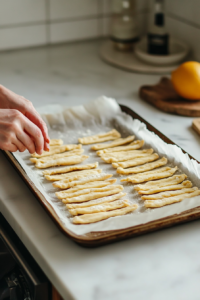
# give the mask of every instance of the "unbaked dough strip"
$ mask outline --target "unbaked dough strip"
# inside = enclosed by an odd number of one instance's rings
[[[61,139],[50,139],[50,146],[55,146],[62,145],[63,144],[63,140]]]
[[[54,187],[63,188],[61,187],[67,183],[80,179],[84,178],[88,176],[93,176],[93,175],[95,176],[102,172],[102,170],[96,169],[94,170],[90,170],[90,173],[88,173],[89,171],[87,170],[75,172],[77,174],[72,175],[63,179],[58,181],[55,181],[53,184]]]
[[[135,158],[148,156],[148,155],[153,153],[153,149],[149,149],[145,150],[135,150],[134,153],[128,154],[129,153],[125,153],[120,156],[114,157],[116,156],[107,156],[106,154],[101,156],[101,159],[105,161],[107,163],[120,162],[135,159]]]
[[[122,191],[123,189],[123,187],[119,185],[120,186],[112,186],[112,189],[108,190],[110,191],[100,192],[94,192],[89,194],[81,195],[76,197],[68,198],[65,199],[65,203],[78,203],[87,201],[92,200],[93,200],[107,196],[113,195],[118,193]]]
[[[105,180],[113,176],[111,175],[113,174],[101,174],[97,175],[92,175],[82,179],[77,180],[67,183],[63,183],[63,184],[59,186],[59,188],[64,189],[66,189],[77,186],[78,185],[83,185],[87,183],[90,183],[96,181],[100,181]]]
[[[122,183],[123,181],[127,181],[133,183],[140,183],[151,180],[157,179],[164,178],[168,177],[172,175],[176,172],[177,168],[178,167],[172,168],[166,167],[161,169],[152,171],[139,174],[128,177],[124,179],[121,179]],[[165,172],[164,170],[165,168]]]
[[[156,200],[170,197],[178,195],[187,193],[191,193],[199,189],[196,187],[192,187],[194,188],[183,188],[179,190],[172,191],[168,191],[152,195],[144,196],[141,197],[142,200]]]
[[[133,205],[124,208],[118,209],[113,211],[96,213],[92,214],[87,214],[79,216],[75,216],[73,219],[73,223],[76,224],[85,224],[92,223],[107,219],[111,217],[119,216],[124,215],[133,211],[137,209],[139,205],[135,204],[131,204]]]
[[[200,195],[200,190],[197,190],[191,193],[182,194],[177,196],[171,197],[166,198],[161,200],[146,200],[144,203],[145,207],[150,208],[162,207],[163,206],[175,203],[180,202],[185,199],[188,198],[192,198],[197,196]]]
[[[144,144],[144,140],[137,140],[125,146],[123,146],[105,149],[97,151],[97,155],[101,156],[102,155],[106,153],[110,153],[124,151],[136,150],[141,148]]]
[[[82,147],[82,145],[80,144],[76,145],[78,144],[70,144],[68,145],[57,146],[51,147],[53,148],[49,150],[51,151],[42,151],[44,152],[40,155],[36,153],[30,155],[33,157],[40,158],[47,156],[51,156],[51,155],[60,153],[70,150],[81,149]]]
[[[161,192],[167,191],[178,190],[185,188],[191,188],[192,186],[192,185],[191,181],[187,181],[189,180],[182,182],[181,184],[173,185],[162,186],[160,187],[153,186],[148,189],[144,190],[139,190],[138,192],[139,194],[148,195],[155,194]]]
[[[47,161],[43,163],[41,163],[39,162],[35,164],[35,167],[42,169],[52,167],[59,166],[72,165],[77,164],[82,162],[88,158],[89,158],[89,156],[83,155],[81,156],[75,156],[64,158],[60,158],[55,160]]]
[[[80,138],[78,139],[79,143],[84,144],[91,144],[101,142],[112,140],[113,140],[117,139],[121,137],[121,134],[116,130],[114,129],[106,133],[102,134]]]
[[[30,161],[34,163],[36,163],[41,162],[41,163],[51,160],[57,159],[59,158],[72,156],[76,155],[80,155],[85,151],[82,149],[76,149],[78,150],[74,150],[65,152],[59,154],[55,154],[50,156],[48,156],[41,158],[30,158]]]
[[[125,196],[126,194],[127,193],[120,192],[120,193],[105,197],[104,197],[97,199],[85,202],[78,204],[68,204],[65,206],[69,209],[73,209],[87,207],[98,205],[104,203],[108,203],[119,199]]]
[[[111,211],[117,209],[125,207],[130,206],[129,201],[127,200],[119,200],[109,203],[102,204],[100,205],[92,206],[84,208],[70,209],[69,211],[73,216],[87,214],[91,214],[101,212]]]
[[[94,150],[99,150],[107,148],[111,148],[122,145],[127,144],[133,141],[135,137],[134,135],[132,136],[130,136],[126,138],[120,138],[108,144],[109,143],[105,144],[107,143],[102,144],[98,144],[91,146],[91,149]]]
[[[175,185],[180,183],[184,181],[187,177],[187,175],[186,174],[182,174],[180,175],[175,175],[169,178],[165,179],[158,180],[152,181],[147,182],[147,183],[135,186],[134,187],[135,190],[148,190],[152,188],[158,188],[164,186]]]
[[[138,158],[136,158],[133,160],[129,160],[124,162],[112,163],[112,166],[115,168],[121,167],[125,169],[126,168],[132,167],[145,164],[146,163],[154,161],[158,159],[159,157],[160,156],[156,153],[153,153],[153,154],[146,156]]]
[[[68,194],[67,195],[62,201],[64,203],[69,203],[65,201],[67,200],[66,199],[74,197],[76,197],[92,193],[111,191],[112,190],[115,188],[120,187],[123,191],[123,187],[121,185],[117,185],[113,186],[114,185],[110,185],[103,187],[99,188],[95,188],[80,190],[74,193]]]
[[[120,168],[122,167],[117,168],[117,173],[120,174],[124,175],[133,174],[133,173],[135,174],[144,172],[152,170],[165,165],[167,164],[167,158],[164,157],[154,162],[145,164],[141,166],[137,167],[130,168],[126,169]]]
[[[95,163],[83,165],[75,166],[66,167],[62,168],[58,168],[51,170],[47,170],[43,171],[43,174],[46,175],[50,175],[63,174],[74,171],[85,170],[94,169],[98,167],[98,162],[95,162]]]
[[[111,179],[109,180],[103,181],[99,181],[88,183],[83,185],[79,185],[73,188],[71,188],[67,190],[56,192],[55,195],[56,195],[58,199],[63,199],[67,198],[69,194],[75,193],[81,191],[83,191],[83,195],[84,194],[84,190],[86,189],[99,188],[114,184],[117,180],[118,179]]]
[[[97,169],[93,170],[84,170],[72,172],[64,174],[58,175],[45,175],[45,178],[50,181],[58,181],[67,179],[75,176],[76,175],[85,175],[85,174],[87,175],[100,173],[103,171],[100,169]]]

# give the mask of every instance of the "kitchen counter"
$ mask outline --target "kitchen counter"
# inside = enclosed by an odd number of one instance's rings
[[[200,246],[200,220],[150,234],[94,249],[88,249],[80,247],[66,237],[60,232],[4,156],[0,152],[0,210],[25,245],[64,299],[89,300],[126,300],[130,299],[139,300],[167,300],[171,299],[182,300],[198,300],[200,291],[200,262],[199,258]],[[103,94],[114,98],[120,103],[130,107],[194,157],[200,161],[200,138],[191,128],[192,118],[172,115],[161,112],[138,98],[138,88],[143,84],[154,84],[159,80],[159,76],[136,74],[125,72],[108,65],[101,61],[98,55],[99,43],[96,41],[64,45],[0,53],[0,83],[31,100],[36,107],[43,105],[59,103],[69,106],[82,104]]]

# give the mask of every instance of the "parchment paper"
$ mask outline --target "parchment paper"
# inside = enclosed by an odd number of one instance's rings
[[[38,110],[47,124],[51,138],[62,138],[65,144],[78,142],[78,137],[86,136],[105,132],[115,128],[120,131],[123,137],[134,134],[137,139],[145,139],[145,144],[144,148],[153,148],[161,157],[164,156],[168,158],[168,166],[178,166],[178,172],[175,174],[185,173],[192,182],[194,186],[200,187],[200,166],[195,160],[190,160],[187,154],[183,154],[182,150],[178,147],[174,145],[170,145],[161,140],[158,136],[146,129],[146,125],[138,120],[133,120],[132,117],[122,112],[119,106],[115,100],[102,96],[94,101],[90,102],[83,106],[67,108],[58,105],[42,107]],[[62,222],[64,226],[76,234],[81,235],[89,232],[121,229],[141,224],[175,214],[177,214],[200,205],[200,196],[183,200],[182,202],[155,209],[146,209],[140,197],[134,189],[134,185],[129,183],[123,183],[124,190],[128,194],[122,199],[128,199],[133,203],[138,203],[139,207],[137,211],[124,216],[114,217],[97,223],[86,225],[73,225],[71,216],[62,202],[56,198],[55,193],[57,189],[53,188],[52,183],[47,181],[42,174],[42,170],[38,170],[29,160],[30,156],[28,152],[21,153],[17,151],[14,155],[35,185],[51,204]],[[120,179],[128,176],[120,176],[112,166],[103,162],[97,155],[95,151],[91,151],[90,146],[83,146],[85,154],[91,156],[81,164],[86,164],[99,161],[99,168],[103,169],[103,172],[113,174],[113,178],[117,178],[116,184],[121,184]]]

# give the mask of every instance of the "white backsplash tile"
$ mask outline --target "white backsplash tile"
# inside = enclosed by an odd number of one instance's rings
[[[167,13],[172,14],[175,16],[182,18],[184,23],[184,20],[187,21],[200,25],[200,16],[199,18],[200,12],[200,1],[198,0],[167,0],[166,3],[166,9]]]
[[[8,26],[10,26],[14,24],[21,24],[26,23],[41,22],[46,20],[46,13],[45,0],[0,0],[0,26],[10,25]]]
[[[0,29],[0,50],[12,49],[26,47],[40,45],[44,45],[47,43],[46,36],[46,25],[34,25],[32,26],[15,27],[11,28],[4,28]]]
[[[50,20],[68,19],[80,17],[85,17],[94,16],[98,15],[99,12],[98,7],[99,9],[98,2],[100,0],[49,0],[50,10]]]
[[[100,26],[102,21],[98,18],[94,19],[82,20],[78,20],[69,22],[53,23],[49,25],[50,35],[50,42],[53,43],[58,43],[68,41],[72,41],[84,39],[88,39],[100,36],[101,34],[101,30]]]
[[[200,38],[198,38],[200,35],[200,29],[190,25],[182,22],[182,21],[177,20],[168,16],[167,18],[166,16],[166,24],[170,34],[175,37],[183,41],[188,44],[191,48],[192,54],[194,58],[195,59],[200,61]]]

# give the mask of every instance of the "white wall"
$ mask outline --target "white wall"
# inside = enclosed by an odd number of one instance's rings
[[[79,40],[85,39],[96,38],[109,33],[109,25],[111,10],[111,0],[0,0],[0,50],[4,50],[41,45]],[[146,25],[145,25],[147,18],[147,4],[148,0],[137,0],[138,4],[137,10],[138,14],[139,31],[144,32]]]
[[[25,47],[74,41],[79,40],[95,38],[109,34],[109,25],[111,10],[111,0],[0,0],[0,50],[4,50]],[[165,0],[167,16],[166,19],[168,29],[170,33],[188,43],[192,48],[194,57],[200,61],[200,0]],[[140,35],[146,33],[149,16],[149,11],[153,0],[137,0],[137,18]]]

